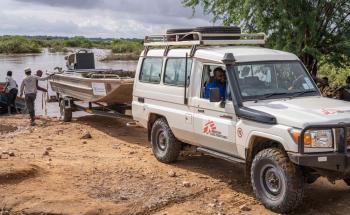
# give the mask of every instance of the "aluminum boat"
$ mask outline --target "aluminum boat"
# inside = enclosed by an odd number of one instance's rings
[[[66,57],[68,70],[57,73],[49,80],[52,90],[57,93],[61,97],[69,97],[79,101],[96,103],[101,102],[109,104],[118,104],[131,103],[132,99],[132,93],[134,78],[134,71],[115,70],[95,69],[94,58],[93,54],[86,51],[80,51]]]
[[[67,96],[85,102],[104,102],[109,104],[118,103],[129,103],[132,101],[133,77],[134,73],[120,70],[68,70],[60,74],[55,74],[50,80],[51,87],[53,91],[63,96]]]

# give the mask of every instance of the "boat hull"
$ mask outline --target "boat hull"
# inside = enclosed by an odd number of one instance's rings
[[[62,95],[65,96],[71,97],[78,100],[86,102],[102,102],[110,104],[118,103],[119,104],[127,103],[131,103],[132,99],[133,82],[133,78],[108,79],[96,78],[97,79],[92,78],[76,77],[72,75],[60,74],[53,76],[50,80],[50,84],[53,91]]]

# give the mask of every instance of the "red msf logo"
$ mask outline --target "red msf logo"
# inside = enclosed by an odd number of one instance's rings
[[[216,125],[215,125],[214,121],[210,120],[204,125],[203,132],[203,133],[208,134],[215,130],[216,129]]]
[[[337,113],[338,111],[339,110],[331,109],[323,109],[321,110],[323,114],[328,115],[333,115]]]

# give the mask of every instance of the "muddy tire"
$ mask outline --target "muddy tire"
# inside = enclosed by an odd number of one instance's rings
[[[61,99],[59,104],[60,108],[60,112],[62,120],[65,122],[70,122],[72,119],[72,111],[69,107],[69,109],[66,108],[65,101],[64,99]]]
[[[181,143],[176,139],[171,130],[167,122],[164,118],[160,118],[155,121],[155,122],[152,127],[151,134],[151,140],[153,153],[157,159],[159,161],[165,163],[171,163],[176,161],[180,153],[181,149]]]
[[[281,149],[273,148],[260,151],[254,158],[251,169],[251,180],[254,192],[258,200],[262,202],[265,207],[277,213],[289,213],[301,204],[303,198],[304,188],[304,180],[300,169],[291,162],[286,154]]]
[[[345,183],[349,186],[350,186],[350,178],[345,178],[347,179],[343,179]]]

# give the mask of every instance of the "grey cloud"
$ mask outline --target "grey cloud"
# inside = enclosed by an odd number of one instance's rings
[[[133,14],[144,15],[158,15],[180,17],[178,16],[191,17],[192,15],[192,9],[183,7],[180,0],[115,0],[14,0],[16,1],[25,3],[44,5],[55,7],[60,7],[80,9],[92,9],[109,10],[115,12],[120,12]],[[196,13],[195,16],[208,19],[201,13]]]
[[[64,36],[81,35],[91,37],[136,37],[141,38],[148,34],[154,34],[163,33],[167,28],[182,27],[190,27],[207,25],[211,24],[210,19],[211,18],[199,13],[192,17],[192,9],[183,7],[180,0],[2,0],[0,3],[0,34],[19,34],[42,35],[60,35]]]
[[[102,2],[99,0],[14,0],[16,1],[24,3],[36,4],[40,4],[49,6],[58,7],[64,7],[83,8],[94,8]]]

